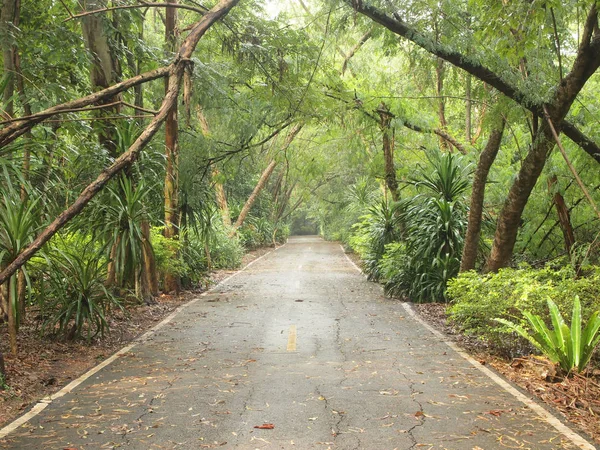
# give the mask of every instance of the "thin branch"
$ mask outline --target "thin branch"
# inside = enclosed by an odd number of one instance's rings
[[[64,0],[59,0],[62,5],[67,12],[72,19],[74,16],[68,7],[64,2]]]
[[[58,113],[59,114],[78,112],[83,112],[97,110],[107,108],[109,108],[123,103],[119,101],[115,102],[83,108],[74,108],[63,110]],[[38,113],[33,115],[28,116],[24,116],[19,118],[7,120],[0,122],[0,126],[1,125],[27,120],[35,118],[42,116],[52,116],[57,114],[55,113],[49,113],[45,114],[41,113]]]
[[[344,75],[350,60],[356,53],[370,38],[373,31],[373,27],[362,36],[358,42],[350,51],[346,56],[343,63],[342,68],[342,75]]]
[[[80,121],[94,121],[111,120],[128,119],[147,118],[151,118],[155,115],[114,115],[116,116],[96,117],[83,118],[69,119],[53,119],[47,120],[44,122],[51,123],[75,122]]]
[[[125,106],[127,106],[131,108],[139,111],[148,113],[154,115],[158,114],[158,111],[153,110],[141,107],[127,102],[121,101],[120,103]]]
[[[236,149],[225,152],[217,156],[206,159],[208,166],[231,157],[236,154],[248,149],[258,147],[263,145],[268,142],[279,134],[283,130],[289,126],[293,123],[291,120],[287,120],[282,125],[259,142],[252,144],[250,142],[254,136],[253,136],[248,140]],[[232,145],[221,141],[221,144],[232,146]]]
[[[182,4],[162,3],[146,3],[142,2],[142,3],[134,5],[127,5],[103,8],[95,10],[83,12],[75,15],[70,14],[70,18],[64,19],[63,23],[64,22],[91,15],[117,10],[130,9],[155,7],[156,8],[175,8],[184,9],[196,12],[202,15],[206,14],[206,10],[187,5]]]
[[[557,25],[554,11],[554,7],[550,7],[550,11],[552,19],[553,25],[554,35],[557,55],[559,67],[559,72],[560,80],[562,83],[563,77],[562,60],[560,42],[558,34]]]

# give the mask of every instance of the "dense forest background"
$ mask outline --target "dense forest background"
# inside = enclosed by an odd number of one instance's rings
[[[515,319],[521,309],[549,318],[545,300],[551,298],[565,317],[572,313],[575,295],[580,298],[584,319],[599,307],[598,235],[600,175],[599,99],[600,33],[597,1],[371,1],[301,0],[287,2],[166,0],[165,4],[124,0],[3,0],[0,20],[2,55],[0,145],[0,309],[14,354],[18,353],[18,330],[24,320],[34,320],[43,335],[62,339],[95,338],[107,331],[107,314],[140,302],[153,303],[160,292],[175,293],[205,281],[213,269],[237,267],[245,250],[284,242],[290,233],[318,233],[359,254],[369,278],[384,283],[387,294],[417,302],[451,302],[450,314],[466,332],[481,335],[510,355],[522,349],[521,341],[493,319]]]

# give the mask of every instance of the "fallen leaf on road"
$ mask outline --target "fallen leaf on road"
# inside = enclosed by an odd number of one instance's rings
[[[414,415],[416,417],[423,417],[424,415],[425,414],[421,411],[417,411]]]
[[[502,413],[504,413],[512,411],[511,409],[506,409],[508,410],[491,410],[485,413],[485,414],[489,414],[497,417],[501,416]]]
[[[255,429],[274,429],[274,424],[268,423],[264,423],[266,424],[254,426]]]

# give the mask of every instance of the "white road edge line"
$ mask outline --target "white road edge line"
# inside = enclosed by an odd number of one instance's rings
[[[246,270],[255,263],[287,244],[286,243],[268,252],[252,261],[242,268],[224,279],[208,290],[199,295],[198,297],[180,306],[159,323],[129,344],[67,385],[57,392],[40,400],[26,413],[19,417],[9,424],[0,429],[0,439],[4,438],[9,434],[21,426],[29,421],[40,413],[55,400],[69,393],[86,380],[131,350],[137,345],[145,342],[158,331],[174,319],[180,312],[198,302],[203,297],[220,287],[242,272]]]
[[[581,449],[593,450],[597,448],[566,425],[544,408],[511,385],[505,380],[488,368],[484,366],[465,352],[452,342],[447,340],[445,336],[439,331],[434,328],[417,315],[408,302],[403,302],[402,305],[409,315],[430,331],[449,347],[507,392],[512,395],[541,417],[547,423],[553,427],[560,433],[569,439]],[[345,256],[352,266],[363,275],[362,271],[347,255],[342,246],[340,246]]]

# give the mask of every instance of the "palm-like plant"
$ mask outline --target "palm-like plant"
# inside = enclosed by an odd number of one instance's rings
[[[362,222],[358,225],[357,230],[365,234],[368,241],[368,248],[363,258],[364,268],[369,280],[377,281],[381,278],[380,262],[385,252],[385,246],[390,243],[397,241],[400,237],[400,226],[401,216],[399,213],[399,204],[388,202],[383,200],[378,204],[371,207],[368,214],[362,218]]]
[[[45,256],[47,262],[43,292],[45,300],[42,304],[42,310],[45,317],[43,329],[48,332],[56,332],[65,335],[70,339],[81,337],[84,331],[88,341],[100,333],[101,337],[109,327],[105,316],[111,308],[122,308],[119,300],[108,291],[104,283],[106,278],[107,268],[107,261],[102,251],[95,248],[92,240],[71,250],[64,250],[52,246]]]
[[[405,224],[406,256],[402,268],[386,282],[385,289],[389,294],[397,295],[401,293],[418,302],[444,300],[447,281],[458,273],[461,254],[467,222],[467,209],[464,195],[468,187],[467,169],[463,167],[459,158],[451,154],[437,154],[429,159],[433,170],[421,170],[412,182],[419,192],[416,196],[402,202],[401,221]]]
[[[115,281],[120,286],[134,283],[141,268],[144,238],[141,227],[141,222],[149,217],[144,201],[150,190],[145,184],[143,179],[138,180],[137,187],[131,178],[122,175],[117,186],[110,186],[107,190],[109,195],[102,207],[105,231],[111,260],[114,265]]]
[[[600,311],[595,311],[588,320],[586,326],[582,331],[581,307],[579,297],[575,296],[573,305],[572,318],[570,327],[565,322],[557,306],[550,298],[547,301],[553,328],[549,329],[541,317],[526,311],[522,311],[523,316],[527,319],[531,328],[531,334],[521,326],[505,319],[497,318],[496,321],[505,325],[526,339],[552,361],[559,364],[562,370],[568,374],[573,370],[582,371],[586,368],[596,347],[600,341]]]
[[[4,173],[6,181],[0,193],[0,264],[2,268],[15,259],[19,254],[33,239],[38,226],[39,218],[37,211],[38,199],[31,200],[29,195],[26,200],[22,200],[20,192],[13,188],[6,167]],[[8,307],[9,329],[12,353],[16,353],[16,337],[21,320],[21,313],[26,305],[21,304],[25,294],[24,290],[29,283],[27,266],[22,266],[20,270],[13,274],[8,281]],[[18,283],[19,277],[25,282]]]

